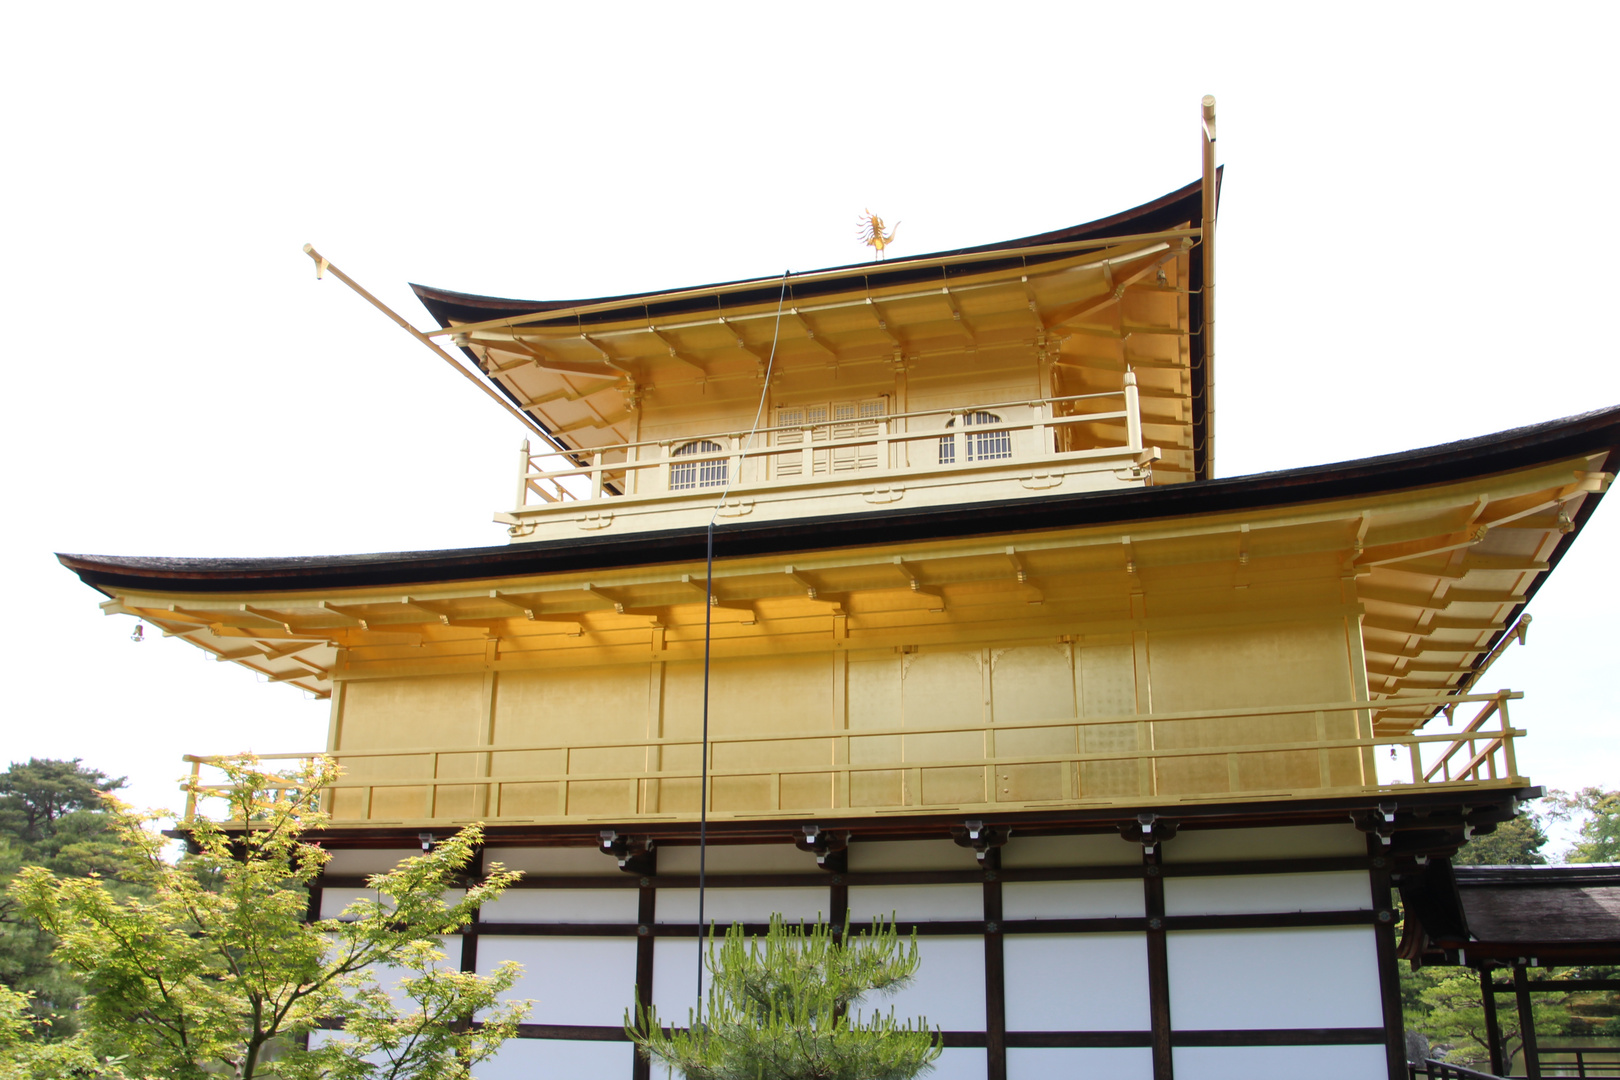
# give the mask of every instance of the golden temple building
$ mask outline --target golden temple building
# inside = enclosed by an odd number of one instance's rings
[[[374,873],[469,821],[487,822],[485,854],[528,875],[460,938],[464,969],[520,959],[535,1014],[483,1077],[647,1077],[621,1027],[635,992],[677,1017],[692,1003],[701,811],[707,813],[706,913],[720,923],[894,915],[921,939],[920,979],[892,1003],[944,1032],[938,1080],[1406,1076],[1396,957],[1424,955],[1421,926],[1397,943],[1392,892],[1539,793],[1514,760],[1519,694],[1478,684],[1609,484],[1620,439],[1620,409],[1386,457],[1227,479],[1215,475],[1212,245],[1218,174],[1209,163],[1200,182],[1102,221],[998,244],[774,278],[581,301],[515,301],[416,287],[435,332],[537,429],[521,454],[503,547],[277,560],[59,557],[117,613],[133,616],[263,676],[331,699],[327,746],[345,771],[333,792],[320,910],[338,912]]]

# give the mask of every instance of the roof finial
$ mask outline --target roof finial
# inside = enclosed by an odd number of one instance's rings
[[[893,241],[899,222],[885,234],[883,218],[872,213],[869,208],[860,219],[858,235],[862,243],[875,249],[875,258],[880,262],[884,257],[884,249]]]

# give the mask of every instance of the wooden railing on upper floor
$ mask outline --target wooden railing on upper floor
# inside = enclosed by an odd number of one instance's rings
[[[969,406],[829,419],[820,422],[763,427],[754,432],[726,431],[587,448],[577,454],[590,463],[557,469],[537,468],[539,460],[556,460],[556,454],[531,454],[527,441],[520,451],[516,509],[527,507],[531,496],[550,503],[611,498],[630,491],[643,495],[669,493],[671,470],[677,466],[709,467],[710,476],[724,479],[698,487],[716,489],[726,485],[837,478],[844,470],[816,463],[815,455],[862,462],[848,471],[877,474],[914,469],[970,468],[1000,461],[1074,461],[1135,456],[1144,451],[1138,387],[1128,371],[1123,391],[998,402],[975,402]],[[1123,438],[1111,441],[1092,438],[1084,448],[1060,450],[1063,432],[1075,426],[1105,422],[1123,431]],[[989,434],[1004,435],[1005,453],[976,454],[971,443]],[[969,419],[987,413],[998,417],[992,424],[969,426]],[[712,443],[714,451],[688,448]]]
[[[752,818],[820,811],[873,816],[908,810],[1007,810],[1038,806],[1160,803],[1221,798],[1280,799],[1483,783],[1519,783],[1513,740],[1525,733],[1508,725],[1507,702],[1523,696],[1506,690],[1486,695],[1400,700],[1400,706],[1480,704],[1479,715],[1459,733],[1374,735],[1374,717],[1391,703],[1359,701],[1100,717],[1074,717],[973,726],[937,725],[714,735],[709,741],[710,816]],[[353,824],[445,820],[583,821],[696,816],[701,739],[682,736],[646,739],[334,750],[329,753],[345,770],[326,798],[335,822]],[[1410,759],[1411,781],[1380,782],[1375,753],[1385,747],[1405,748]],[[223,794],[227,785],[204,783],[203,769],[223,759],[190,755],[194,792]],[[261,754],[261,761],[308,759],[314,753]],[[195,794],[185,807],[188,819],[197,812]],[[1425,769],[1425,750],[1441,754]],[[1244,738],[1258,728],[1271,738]],[[1466,749],[1463,765],[1447,768]]]

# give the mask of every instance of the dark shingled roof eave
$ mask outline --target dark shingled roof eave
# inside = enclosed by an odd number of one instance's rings
[[[723,558],[824,551],[864,545],[987,536],[1276,507],[1419,488],[1505,472],[1583,454],[1620,451],[1620,406],[1434,447],[1335,464],[1151,488],[1071,494],[913,510],[900,509],[794,521],[725,525],[716,531],[716,555]],[[89,585],[111,596],[121,590],[203,594],[296,591],[436,584],[469,580],[697,561],[705,557],[705,529],[687,529],[453,550],[284,558],[166,558],[58,554],[58,559]],[[1549,560],[1555,566],[1599,500],[1586,498],[1571,530]],[[1530,596],[1548,575],[1542,573],[1531,588]]]
[[[864,279],[875,287],[906,283],[920,273],[937,282],[937,268],[927,264],[936,259],[975,254],[1017,253],[1020,249],[1111,236],[1163,231],[1186,221],[1199,222],[1202,212],[1202,178],[1164,196],[1115,215],[1071,227],[1000,242],[893,259],[883,262],[865,262],[813,271],[818,275],[848,270],[847,278],[815,286],[817,292],[849,289],[849,279]],[[543,323],[546,311],[580,306],[622,303],[626,308],[650,305],[664,315],[683,310],[711,310],[713,302],[703,297],[672,303],[663,299],[669,291],[696,292],[734,288],[758,280],[758,290],[731,295],[732,304],[775,303],[780,278],[736,280],[662,291],[580,299],[537,301],[469,294],[412,283],[411,288],[441,327],[448,327],[452,321],[477,322],[531,313],[537,317],[529,322]],[[623,318],[622,310],[587,317],[586,321]],[[796,294],[807,288],[803,285],[795,285]],[[975,263],[974,272],[986,269]]]

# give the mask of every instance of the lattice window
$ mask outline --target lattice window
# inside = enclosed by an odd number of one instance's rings
[[[728,463],[726,458],[720,457],[706,460],[678,462],[672,463],[669,488],[673,491],[725,486],[728,478]],[[672,456],[706,455],[724,453],[721,444],[708,440],[699,440],[684,444],[673,451]]]
[[[1012,458],[1011,433],[1005,429],[995,430],[968,430],[963,433],[966,461],[976,461]],[[960,418],[965,428],[978,428],[1001,423],[1001,417],[987,412],[979,411],[966,414]],[[954,436],[947,435],[940,439],[939,464],[954,464],[956,460],[956,448]],[[953,417],[946,425],[947,429],[956,427],[958,418]]]
[[[773,475],[780,477],[799,477],[807,474],[820,475],[876,468],[880,466],[878,436],[883,435],[888,408],[887,397],[778,407],[776,411],[776,432],[772,443],[777,447],[808,447],[806,452],[773,454]],[[817,444],[852,441],[852,445],[817,447]]]

